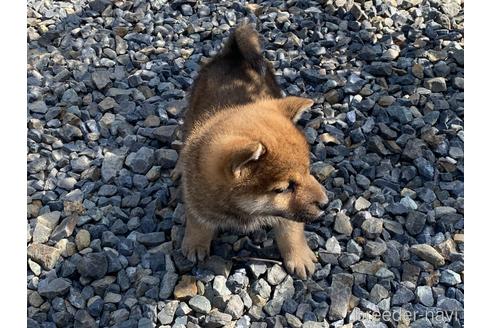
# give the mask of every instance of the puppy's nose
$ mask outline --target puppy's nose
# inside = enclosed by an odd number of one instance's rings
[[[323,211],[327,208],[329,203],[328,200],[325,200],[321,201],[317,201],[316,204],[320,209],[320,210],[324,210]]]
[[[328,206],[329,202],[329,198],[328,198],[326,189],[323,187],[322,186],[323,191],[322,196],[320,200],[318,200],[318,206],[321,210],[325,211]]]

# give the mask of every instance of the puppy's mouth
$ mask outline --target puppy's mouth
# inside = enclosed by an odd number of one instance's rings
[[[316,221],[323,217],[325,215],[325,211],[319,210],[317,210],[316,213],[305,212],[297,213],[287,213],[287,216],[285,212],[283,215],[278,215],[293,221],[298,222],[308,223]]]
[[[325,211],[321,210],[317,210],[317,214],[314,216],[309,216],[307,221],[305,222],[310,222],[317,221],[322,218],[325,214]]]

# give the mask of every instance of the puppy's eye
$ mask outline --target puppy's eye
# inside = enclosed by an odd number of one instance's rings
[[[285,188],[277,188],[272,191],[278,194],[284,193],[287,189]]]
[[[289,181],[289,185],[285,188],[277,188],[272,191],[279,194],[282,193],[293,192],[294,191],[296,187],[296,183],[293,181]]]

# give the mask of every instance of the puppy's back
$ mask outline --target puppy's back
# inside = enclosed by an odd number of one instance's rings
[[[281,91],[275,80],[271,64],[261,56],[261,43],[258,34],[251,25],[240,25],[231,35],[225,44],[221,52],[202,68],[191,90],[188,109],[186,113],[183,132],[185,138],[196,124],[220,110],[237,105],[243,105],[264,98],[281,98]]]

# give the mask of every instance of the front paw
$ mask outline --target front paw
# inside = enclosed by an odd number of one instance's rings
[[[304,281],[306,279],[314,273],[315,268],[315,264],[317,260],[316,256],[310,248],[306,245],[290,252],[284,256],[284,263],[286,268],[290,273],[294,274]]]
[[[194,263],[198,261],[203,261],[209,254],[210,245],[208,244],[206,245],[202,243],[195,241],[185,237],[182,243],[181,250],[184,256],[190,261]]]

